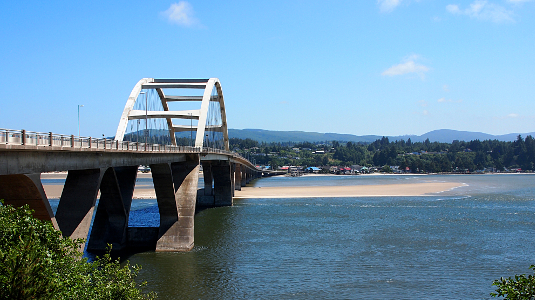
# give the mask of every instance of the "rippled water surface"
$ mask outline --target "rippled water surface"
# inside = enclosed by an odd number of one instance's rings
[[[234,206],[204,210],[195,216],[195,247],[190,253],[140,253],[129,257],[130,263],[143,265],[139,278],[148,281],[149,289],[156,291],[162,299],[489,299],[493,280],[503,276],[529,272],[529,265],[535,263],[535,175],[438,176],[340,176],[262,179],[255,182],[254,186],[293,186],[409,183],[432,181],[464,182],[467,186],[435,195],[422,197],[311,198],[283,199],[242,199],[234,201]],[[135,199],[130,223],[140,225],[151,221],[140,217],[146,212],[157,212],[155,201]]]

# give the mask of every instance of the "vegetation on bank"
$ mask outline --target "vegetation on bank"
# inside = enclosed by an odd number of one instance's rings
[[[131,267],[127,264],[122,266],[108,255],[97,259],[89,263],[86,258],[82,258],[79,250],[84,241],[61,236],[61,232],[55,230],[50,222],[44,222],[36,219],[32,216],[32,212],[28,207],[14,208],[12,206],[0,204],[0,299],[134,299],[156,299],[156,294],[143,292],[144,283],[139,284],[134,280],[140,268],[137,266]]]
[[[493,282],[493,285],[497,287],[495,292],[491,293],[491,297],[503,297],[509,300],[530,300],[535,299],[535,276],[531,274],[527,276],[524,274],[520,275],[515,275],[514,277],[504,278],[503,277]],[[535,271],[535,265],[531,265],[530,268]]]
[[[400,170],[406,170],[411,173],[466,172],[472,172],[488,169],[499,172],[514,169],[525,171],[535,170],[535,139],[529,135],[524,139],[519,135],[514,142],[506,142],[495,140],[455,141],[451,143],[442,143],[426,141],[413,143],[410,139],[391,141],[385,137],[368,144],[348,142],[344,143],[336,141],[319,143],[262,143],[249,139],[243,139],[230,138],[230,145],[231,149],[254,161],[258,165],[267,165],[275,168],[285,165],[316,166],[346,166],[357,165],[369,167],[398,166]]]

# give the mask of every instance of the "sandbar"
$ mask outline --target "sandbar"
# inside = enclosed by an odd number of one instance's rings
[[[318,186],[296,187],[242,187],[242,191],[236,191],[235,198],[271,198],[332,197],[370,197],[393,196],[418,196],[433,195],[467,185],[463,183],[447,182],[425,182],[423,183],[372,185],[338,186]]]
[[[393,196],[420,196],[433,195],[467,185],[459,182],[440,182],[432,181],[430,182],[395,184],[371,185],[335,186],[316,186],[284,187],[242,187],[241,191],[235,190],[235,198],[272,198],[333,197],[370,197]],[[138,183],[134,190],[134,199],[156,199],[155,191],[151,185],[142,185]],[[56,185],[44,185],[45,193],[49,199],[59,199],[63,189],[63,185],[58,184]],[[43,174],[42,178],[65,178],[67,174]],[[137,174],[140,178],[152,176],[149,174]]]

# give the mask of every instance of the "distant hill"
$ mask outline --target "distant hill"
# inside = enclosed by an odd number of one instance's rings
[[[382,136],[372,135],[368,135],[360,136],[348,134],[326,133],[295,131],[274,131],[258,129],[229,129],[229,137],[244,139],[249,138],[261,142],[307,142],[340,141],[363,142],[368,143],[382,138]],[[514,141],[519,133],[514,133],[503,135],[493,135],[477,132],[460,131],[447,129],[436,130],[420,135],[387,136],[391,141],[400,140],[406,140],[410,138],[412,142],[421,142],[428,139],[432,142],[436,142],[450,143],[454,140],[465,141],[478,140],[487,140]],[[520,133],[522,137],[529,135],[535,136],[535,132],[530,133]]]
[[[372,142],[382,137],[380,136],[371,135],[363,136],[359,136],[348,134],[326,133],[295,131],[273,131],[258,129],[229,129],[228,132],[230,138],[237,138],[244,139],[249,138],[261,142],[274,143],[281,142],[329,142],[334,140],[339,141],[366,142]]]
[[[310,132],[298,131],[274,131],[258,129],[228,129],[229,138],[251,139],[256,141],[269,143],[300,142],[329,142],[333,141],[348,142],[359,142],[370,143],[384,136],[372,135],[366,135],[360,136],[348,134]],[[452,143],[455,140],[462,141],[481,140],[515,141],[519,133],[514,133],[502,135],[493,135],[477,132],[460,131],[447,129],[439,129],[420,135],[387,136],[390,141],[400,140],[402,139],[406,141],[410,138],[412,142],[422,142],[428,139],[432,142]],[[154,137],[168,134],[168,130],[158,130],[150,129],[150,136]],[[177,137],[188,138],[192,136],[189,132],[177,133]],[[129,133],[124,136],[126,140],[138,135],[137,133]],[[528,135],[535,136],[535,132],[519,134],[524,138]],[[140,140],[143,141],[144,133],[140,131]],[[195,133],[192,137],[195,138]]]

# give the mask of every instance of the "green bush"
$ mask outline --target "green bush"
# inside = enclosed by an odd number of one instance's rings
[[[144,294],[143,289],[145,283],[139,284],[134,281],[140,268],[136,266],[131,267],[127,264],[122,268],[118,261],[112,260],[109,254],[90,262],[82,256],[79,250],[84,240],[72,240],[67,237],[62,237],[60,232],[54,229],[51,223],[38,220],[32,216],[32,212],[27,206],[19,208],[0,204],[0,299],[153,299],[157,296],[152,293]]]
[[[531,275],[527,276],[523,274],[524,275],[515,275],[515,277],[503,278],[503,277],[493,282],[493,285],[497,286],[496,293],[491,293],[491,296],[496,297],[503,297],[510,300],[530,300],[535,299],[535,276]],[[529,268],[535,271],[535,265],[531,265]]]

